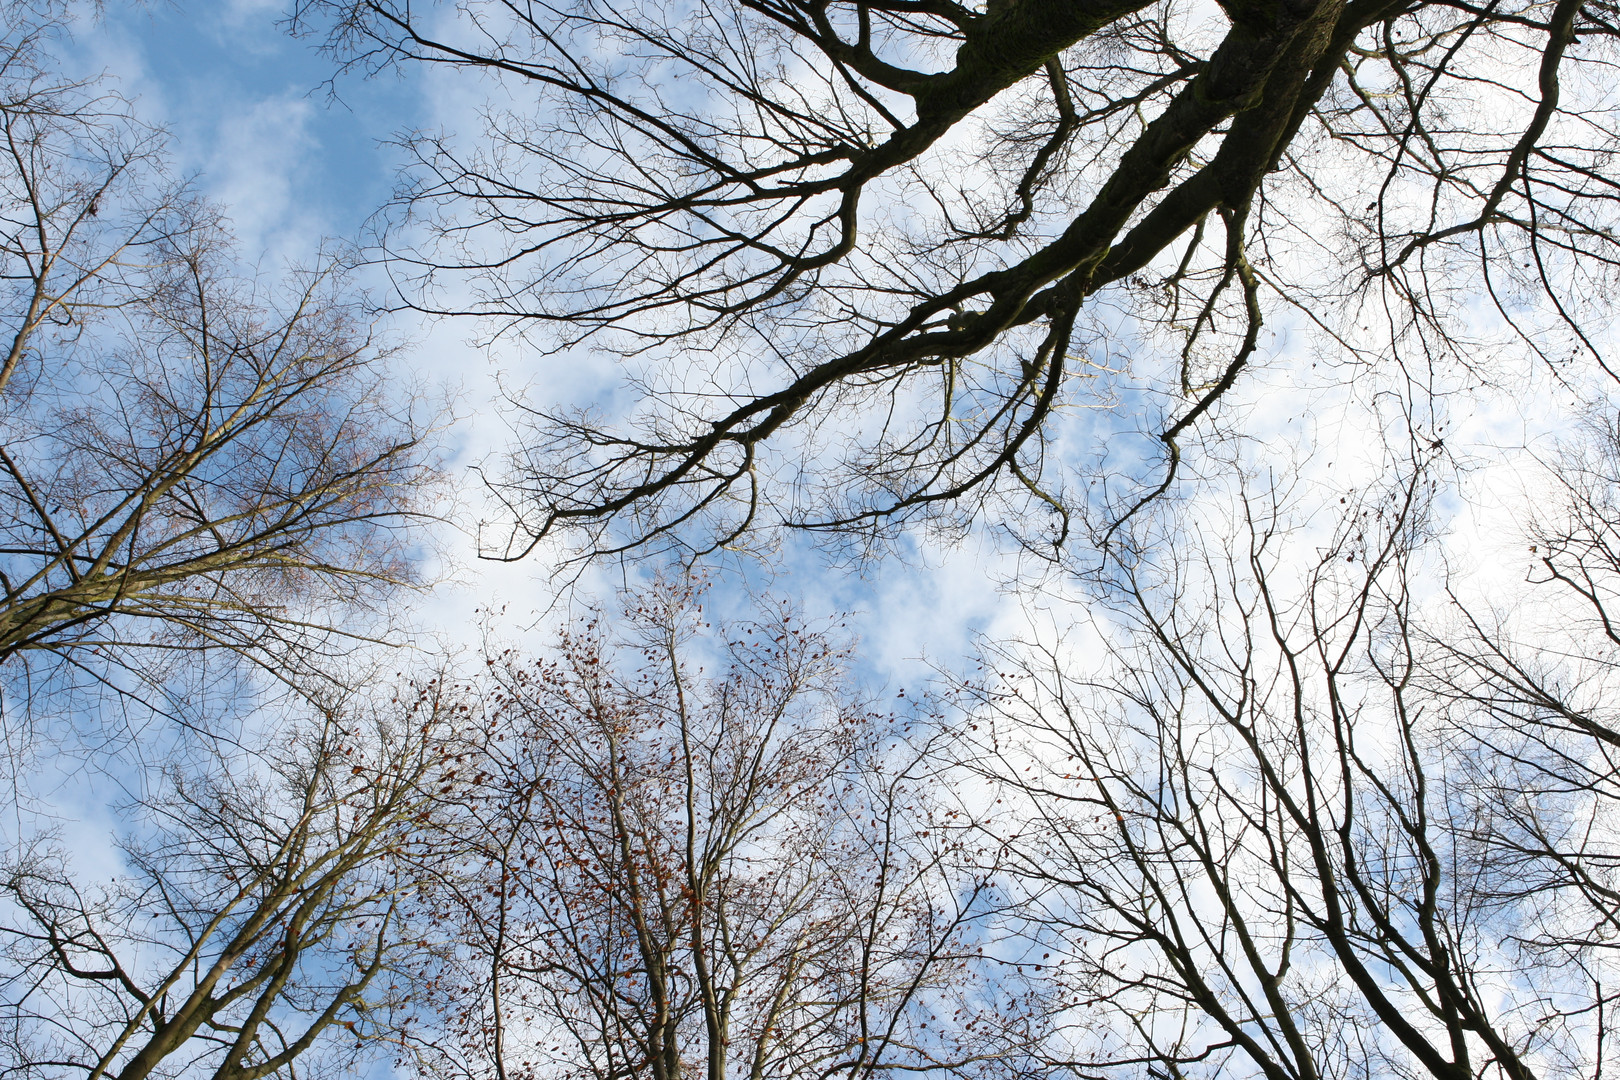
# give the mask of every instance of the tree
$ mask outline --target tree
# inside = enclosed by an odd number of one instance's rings
[[[0,55],[0,613],[0,661],[9,683],[34,702],[55,671],[75,668],[131,689],[108,674],[108,661],[158,683],[164,656],[195,650],[225,650],[293,679],[309,675],[319,651],[369,633],[363,614],[415,576],[403,527],[428,513],[434,474],[427,439],[437,418],[391,385],[382,349],[333,259],[276,287],[240,276],[218,211],[168,172],[163,133],[139,123],[124,100],[98,82],[68,83],[53,71],[47,44],[63,27],[19,10],[8,15]]]
[[[1616,505],[1614,480],[1620,460],[1620,436],[1611,409],[1589,415],[1583,430],[1535,477],[1545,493],[1527,528],[1534,604],[1475,612],[1464,608],[1448,633],[1431,636],[1426,674],[1434,690],[1470,718],[1469,733],[1484,750],[1471,762],[1466,791],[1492,811],[1480,818],[1493,843],[1492,859],[1503,873],[1544,899],[1545,920],[1521,932],[1533,947],[1592,979],[1597,1013],[1616,1004],[1604,957],[1614,951],[1620,926],[1620,849],[1614,841],[1615,814],[1620,805],[1620,718],[1613,710],[1616,649],[1614,598],[1620,582],[1620,506]]]
[[[831,637],[772,604],[754,621],[709,629],[692,583],[665,583],[630,598],[610,631],[594,618],[563,636],[556,658],[532,663],[507,650],[494,657],[456,765],[467,780],[434,816],[451,834],[443,844],[467,855],[454,876],[445,869],[446,924],[463,949],[440,983],[455,1006],[447,1030],[422,1031],[421,1071],[429,1076],[651,1078],[873,1077],[921,1070],[956,1075],[1018,1069],[1033,1035],[1012,979],[997,988],[980,951],[998,911],[998,895],[985,871],[964,872],[968,852],[940,832],[917,760],[880,718],[841,699],[844,652]]]
[[[1419,466],[1347,503],[1332,523],[1292,521],[1274,491],[1241,498],[1222,529],[1218,513],[1195,514],[1165,557],[1143,552],[1117,562],[1118,604],[1096,626],[1108,653],[1093,665],[1057,644],[1002,653],[1003,678],[976,690],[972,730],[955,760],[980,764],[1027,825],[1001,832],[1024,883],[1029,935],[1062,959],[1055,976],[1072,1004],[1052,1053],[1086,1075],[1447,1078],[1601,1076],[1613,1054],[1616,787],[1604,692],[1613,648],[1584,634],[1514,644],[1460,607],[1447,616],[1423,595],[1441,575],[1427,562],[1433,470]]]
[[[1280,312],[1326,356],[1355,366],[1382,361],[1489,377],[1498,346],[1555,363],[1596,356],[1615,264],[1612,102],[1602,89],[1618,26],[1607,0],[1302,0],[1274,5],[1228,0],[1217,13],[1133,0],[735,0],[692,6],[613,0],[541,5],[471,0],[442,5],[376,0],[303,0],[294,23],[329,30],[331,48],[353,66],[428,65],[498,80],[508,103],[487,109],[481,143],[433,134],[407,137],[417,168],[399,203],[429,238],[384,237],[406,303],[431,311],[488,316],[508,332],[541,333],[555,346],[590,337],[635,359],[629,382],[640,397],[624,421],[536,407],[531,437],[496,481],[517,522],[508,557],[558,530],[576,530],[591,551],[682,545],[706,551],[765,527],[847,530],[870,538],[919,515],[956,529],[990,507],[1029,544],[1062,544],[1089,495],[1052,447],[1063,412],[1124,399],[1126,430],[1156,432],[1172,480],[1182,440],[1264,351],[1261,321]],[[1479,317],[1479,302],[1502,316],[1499,332]]]
[[[131,1080],[212,1075],[217,1080],[253,1080],[273,1076],[343,1075],[400,1042],[422,989],[419,973],[434,953],[419,913],[432,909],[431,884],[406,872],[424,861],[416,848],[433,788],[444,784],[453,713],[436,681],[391,707],[349,702],[274,728],[258,754],[216,749],[210,761],[172,763],[164,789],[129,815],[122,868],[98,882],[73,866],[70,854],[44,837],[0,873],[0,1074],[20,1080]]]

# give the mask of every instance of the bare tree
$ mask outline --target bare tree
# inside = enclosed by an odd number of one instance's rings
[[[1421,593],[1439,575],[1423,558],[1431,476],[1419,467],[1345,505],[1330,538],[1304,533],[1270,494],[1242,499],[1223,530],[1212,513],[1178,533],[1174,554],[1120,560],[1116,606],[1095,627],[1109,651],[1100,664],[1052,643],[1002,654],[1004,678],[982,689],[958,759],[994,776],[1027,824],[998,830],[1020,864],[1031,937],[1062,959],[1052,975],[1067,995],[1066,1031],[1050,1052],[1082,1073],[1176,1077],[1252,1074],[1270,1078],[1603,1076],[1613,1060],[1615,830],[1612,749],[1543,701],[1533,710],[1507,707],[1518,674],[1475,662],[1469,693],[1460,693],[1458,655],[1482,656],[1478,639],[1426,609]],[[1544,674],[1563,664],[1553,645],[1534,659]]]
[[[1535,477],[1538,489],[1527,534],[1532,604],[1487,608],[1458,602],[1456,620],[1430,635],[1425,681],[1438,697],[1453,699],[1452,711],[1469,717],[1468,734],[1487,750],[1475,758],[1465,791],[1497,867],[1544,898],[1544,920],[1519,932],[1528,944],[1572,969],[1589,973],[1597,993],[1594,1010],[1612,1009],[1615,1000],[1606,957],[1620,947],[1620,843],[1616,843],[1616,812],[1620,805],[1620,717],[1613,708],[1620,639],[1616,637],[1615,600],[1620,583],[1620,510],[1614,487],[1620,460],[1620,434],[1611,408],[1592,412],[1580,432]]]
[[[880,718],[841,700],[843,649],[784,609],[765,610],[759,621],[716,628],[706,657],[704,615],[690,584],[667,584],[631,598],[611,635],[593,620],[563,638],[557,659],[531,663],[507,652],[493,659],[478,721],[456,761],[472,784],[435,820],[452,823],[468,861],[447,920],[466,947],[445,985],[462,988],[452,1029],[421,1061],[424,1074],[507,1077],[686,1078],[873,1077],[899,1072],[1014,1073],[1027,1062],[1032,1030],[1011,980],[999,990],[987,977],[982,937],[998,914],[999,894],[962,845],[932,823],[934,799],[916,761]]]
[[[0,1075],[27,1080],[214,1076],[215,1080],[252,1080],[272,1076],[342,1075],[396,1048],[422,989],[417,973],[434,951],[418,915],[433,908],[424,882],[401,872],[424,861],[417,841],[429,810],[429,789],[444,785],[451,712],[436,681],[393,706],[333,708],[305,722],[277,726],[261,754],[216,753],[211,763],[172,766],[163,795],[147,800],[131,819],[121,867],[110,877],[74,866],[71,854],[41,839],[0,876]]]
[[[402,527],[427,512],[433,472],[424,440],[437,416],[387,381],[389,350],[380,347],[334,261],[273,286],[240,276],[218,212],[167,171],[163,133],[140,124],[121,97],[101,83],[69,83],[53,71],[48,38],[62,27],[17,17],[0,48],[0,558],[0,657],[9,683],[36,694],[63,662],[104,678],[108,660],[150,673],[171,650],[225,648],[288,676],[308,674],[307,652],[369,631],[364,613],[414,576]]]
[[[1224,1],[1219,12],[1137,0],[728,0],[691,6],[620,0],[556,3],[303,0],[295,23],[330,30],[332,47],[351,65],[421,64],[497,80],[504,96],[485,113],[483,138],[408,136],[418,168],[400,203],[431,235],[416,245],[401,231],[386,253],[410,305],[473,315],[565,345],[587,336],[631,356],[638,403],[621,419],[538,408],[529,443],[496,480],[518,522],[508,558],[557,529],[577,529],[589,549],[727,545],[755,527],[833,528],[873,537],[917,514],[957,529],[989,505],[1028,542],[1062,543],[1089,490],[1049,450],[1056,416],[1124,396],[1126,429],[1156,433],[1173,476],[1179,442],[1261,353],[1261,319],[1276,309],[1315,333],[1326,356],[1359,364],[1409,356],[1489,374],[1490,343],[1564,363],[1594,354],[1615,264],[1612,103],[1602,92],[1618,26],[1607,0],[1302,0],[1279,5]],[[1490,336],[1473,301],[1497,306],[1508,327]]]

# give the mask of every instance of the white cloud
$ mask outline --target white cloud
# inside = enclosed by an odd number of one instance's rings
[[[248,260],[261,253],[286,261],[305,261],[317,250],[327,230],[318,210],[297,197],[300,180],[318,146],[308,130],[314,106],[309,100],[282,95],[256,101],[230,102],[213,117],[203,173],[205,191],[224,206]]]

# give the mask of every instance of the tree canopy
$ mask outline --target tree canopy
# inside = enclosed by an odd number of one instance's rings
[[[484,471],[513,531],[484,555],[531,559],[549,599],[579,580],[538,559],[621,555],[622,588],[538,634],[519,593],[456,617],[431,656],[370,632],[414,581],[437,482],[430,434],[345,266],[247,274],[214,207],[169,173],[164,138],[103,82],[63,79],[47,45],[63,2],[0,9],[0,423],[0,703],[12,792],[0,833],[0,1080],[286,1080],[380,1074],[457,1080],[1602,1080],[1613,1075],[1620,1002],[1620,398],[1609,358],[1616,260],[1615,8],[1604,0],[1279,0],[1250,3],[888,0],[301,0],[291,22],[356,71],[434,68],[484,91],[475,124],[402,134],[406,178],[370,249],[403,306],[508,336],[526,373],[570,376],[541,350],[607,349],[631,390],[582,413],[530,397],[510,456]],[[899,692],[846,626],[741,586],[734,559],[705,557],[795,528],[874,545],[922,524],[960,534],[989,521],[1052,562],[1005,601],[1027,625]],[[40,799],[23,769],[84,716],[106,737],[107,702],[54,694],[60,673],[87,673],[158,721],[78,746]],[[1486,416],[1466,442],[1445,426],[1450,400],[1555,414],[1548,443],[1512,446]],[[950,620],[914,594],[867,619],[901,634]],[[258,676],[239,697],[205,691],[213,657]],[[1309,432],[1295,440],[1273,416],[1283,371]],[[1343,391],[1343,431],[1322,402]]]
[[[636,406],[614,417],[535,406],[527,443],[496,482],[517,520],[508,555],[562,529],[594,550],[711,549],[778,526],[881,536],[913,518],[958,525],[986,512],[1040,547],[1065,541],[1088,496],[1055,420],[1074,409],[1126,402],[1124,428],[1155,436],[1172,473],[1184,437],[1268,350],[1262,322],[1293,328],[1294,349],[1351,365],[1476,368],[1494,346],[1594,370],[1616,265],[1613,68],[1616,11],[1604,2],[1393,0],[1195,4],[1164,0],[996,0],[982,7],[941,0],[741,0],[695,5],[618,0],[549,4],[305,0],[297,15],[351,66],[424,65],[495,79],[504,89],[479,132],[407,135],[416,164],[398,202],[408,221],[384,239],[405,302],[429,311],[474,312],[549,348],[589,339],[626,355]],[[1141,475],[1135,495],[1152,492],[1161,478]]]
[[[178,655],[230,654],[290,682],[315,676],[353,641],[383,632],[387,619],[371,619],[390,596],[419,577],[402,530],[429,513],[437,478],[430,443],[441,414],[387,372],[390,357],[338,260],[325,256],[279,280],[243,269],[220,211],[172,170],[165,132],[143,121],[108,81],[67,79],[51,50],[62,23],[13,11],[0,52],[0,657],[10,686],[26,687],[12,721],[64,670],[156,702]]]

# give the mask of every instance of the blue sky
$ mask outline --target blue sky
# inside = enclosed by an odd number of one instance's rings
[[[484,88],[471,79],[454,87],[418,73],[329,81],[331,63],[279,24],[288,0],[108,0],[105,17],[81,20],[66,51],[80,75],[107,74],[136,102],[140,116],[171,131],[175,166],[224,209],[240,241],[243,261],[271,280],[287,266],[310,261],[323,246],[361,241],[368,218],[389,199],[398,158],[388,139],[399,131],[457,123]],[[876,696],[914,695],[932,663],[961,669],[978,633],[992,638],[1033,637],[1089,664],[1099,638],[1068,629],[1086,616],[1083,588],[1059,571],[1035,588],[1008,589],[1016,563],[991,528],[951,546],[908,539],[909,558],[877,561],[858,569],[828,563],[806,543],[790,543],[778,562],[745,564],[718,589],[710,610],[738,612],[745,583],[797,599],[813,621],[843,610],[863,643],[858,670]],[[1304,567],[1325,547],[1344,497],[1388,470],[1377,419],[1408,398],[1370,392],[1357,372],[1312,374],[1303,347],[1290,343],[1286,313],[1272,322],[1268,351],[1223,406],[1220,424],[1245,433],[1187,471],[1218,477],[1209,490],[1218,497],[1222,471],[1241,472],[1262,492],[1274,466],[1286,488],[1297,471],[1304,524],[1286,540],[1287,558]],[[511,342],[495,355],[469,344],[481,331],[470,322],[433,324],[398,315],[389,329],[413,343],[400,357],[400,380],[458,387],[460,421],[449,436],[467,522],[479,516],[478,481],[466,468],[499,454],[510,434],[500,410],[501,386],[529,388],[537,401],[610,399],[617,369],[588,355],[549,358]],[[1441,526],[1460,521],[1441,553],[1485,597],[1494,583],[1518,588],[1526,565],[1514,518],[1534,497],[1511,470],[1519,448],[1564,422],[1528,375],[1529,394],[1456,398],[1457,423],[1469,432],[1450,442],[1466,474],[1446,499]],[[475,647],[485,610],[503,611],[493,628],[500,641],[539,646],[567,608],[646,569],[599,564],[584,581],[585,594],[558,605],[547,548],[517,565],[478,561],[470,534],[445,529],[446,581],[418,604],[427,641]],[[84,864],[118,865],[108,841],[120,823],[86,771],[62,800],[79,818],[62,832]],[[1133,411],[1129,403],[1116,413],[1076,413],[1057,452],[1079,464],[1098,453],[1131,460],[1148,441],[1117,438]],[[1155,473],[1152,455],[1142,455],[1119,471]],[[1128,353],[1136,344],[1124,331],[1104,338]],[[1189,520],[1219,520],[1221,507],[1207,505]],[[1204,542],[1219,546],[1222,535],[1214,528]],[[1418,590],[1439,588],[1438,572]]]
[[[410,126],[419,107],[417,88],[407,81],[347,79],[335,88],[329,81],[331,66],[308,42],[290,38],[280,26],[282,3],[251,0],[217,0],[206,3],[110,4],[101,20],[81,19],[76,28],[76,58],[86,73],[106,72],[137,102],[140,115],[171,130],[177,166],[198,178],[201,188],[227,208],[249,261],[299,260],[325,237],[352,238],[390,192],[394,159],[383,142],[396,130]]]
[[[101,19],[80,19],[69,54],[84,75],[106,73],[136,102],[139,115],[170,130],[175,164],[228,213],[246,262],[267,276],[311,258],[326,242],[355,242],[392,189],[399,156],[388,140],[399,131],[440,126],[468,115],[477,86],[435,84],[391,73],[370,81],[354,74],[331,83],[332,66],[310,40],[295,40],[284,31],[284,0],[159,1],[147,4],[109,4]],[[1019,631],[1027,615],[997,588],[1011,567],[992,546],[972,542],[945,551],[913,547],[914,558],[871,565],[859,573],[831,569],[809,548],[788,551],[779,564],[746,566],[748,579],[799,600],[811,615],[848,610],[862,640],[864,673],[879,686],[918,685],[928,662],[956,665],[970,650],[975,632]],[[452,438],[462,467],[499,451],[508,429],[499,415],[497,381],[532,388],[538,396],[588,397],[613,383],[603,368],[512,351],[494,358],[468,344],[479,328],[467,323],[434,325],[399,317],[391,328],[413,341],[402,375],[458,387],[463,420]],[[469,640],[475,608],[504,608],[506,636],[543,623],[553,597],[544,556],[513,566],[475,560],[467,539],[450,534],[460,586],[440,588],[423,603],[423,620],[450,640]],[[598,596],[625,578],[622,568],[602,567],[588,582]],[[477,491],[465,473],[473,510]],[[737,600],[721,593],[719,607]]]
[[[145,4],[109,3],[102,19],[81,19],[71,55],[84,74],[106,72],[134,99],[142,116],[171,130],[176,165],[228,211],[247,261],[267,275],[312,258],[325,242],[354,242],[391,191],[399,156],[387,140],[400,131],[471,125],[484,84],[411,72],[330,82],[332,65],[309,41],[290,38],[281,24],[287,0],[153,0]],[[914,558],[870,564],[860,573],[831,568],[806,546],[790,550],[773,566],[753,565],[749,576],[802,601],[810,614],[854,610],[869,676],[878,683],[915,685],[923,673],[917,658],[955,666],[970,650],[975,631],[1000,636],[1067,620],[1065,589],[1042,594],[1051,614],[1032,611],[1032,592],[1011,598],[997,588],[1015,569],[990,536],[952,547],[912,545]],[[508,437],[497,384],[528,388],[539,402],[567,399],[582,404],[611,392],[617,372],[584,356],[551,359],[514,345],[494,357],[467,344],[480,330],[470,322],[431,325],[401,317],[391,329],[413,341],[402,375],[459,388],[462,421],[452,435],[459,469],[499,453]],[[1300,460],[1287,446],[1316,446],[1324,483],[1355,484],[1330,463],[1369,419],[1351,393],[1291,362],[1285,321],[1274,321],[1273,356],[1246,376],[1246,385],[1222,408],[1257,439],[1251,446],[1260,459]],[[440,588],[422,604],[422,618],[451,640],[469,640],[474,608],[505,608],[507,634],[542,623],[554,597],[545,554],[515,566],[478,561],[469,538],[448,534],[460,587]],[[1486,441],[1510,446],[1528,438],[1525,402],[1502,401],[1467,418]],[[587,584],[599,596],[625,577],[623,568],[601,566]],[[466,473],[466,518],[478,516],[476,478]],[[1072,449],[1084,457],[1095,450],[1089,433],[1076,429]],[[1530,410],[1543,430],[1559,425],[1554,410]],[[1098,445],[1118,451],[1139,441],[1110,438]]]

